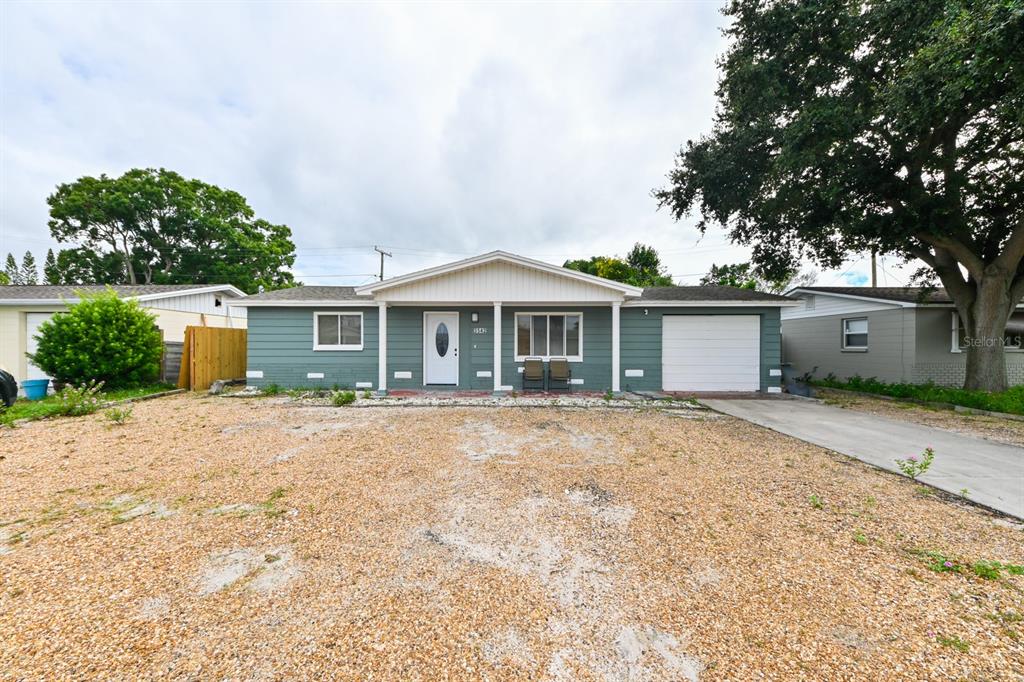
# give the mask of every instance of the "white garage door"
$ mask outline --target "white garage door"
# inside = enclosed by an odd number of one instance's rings
[[[667,315],[663,318],[662,345],[663,389],[669,391],[756,391],[760,389],[760,318],[756,315]]]
[[[26,345],[28,353],[35,353],[37,349],[37,342],[33,337],[37,334],[39,326],[44,322],[52,317],[53,313],[26,313]],[[27,361],[27,379],[38,379],[49,378],[44,372],[29,361]]]

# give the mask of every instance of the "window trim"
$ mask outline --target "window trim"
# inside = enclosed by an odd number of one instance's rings
[[[869,318],[865,316],[861,317],[842,318],[841,323],[841,347],[844,352],[868,352],[870,340],[864,346],[852,346],[847,343],[847,338],[851,333],[847,329],[847,323],[855,321],[865,321],[867,329],[863,332],[851,332],[854,334],[863,334],[869,337]]]
[[[362,311],[315,311],[313,315],[313,351],[361,351],[364,347],[364,336],[365,332],[364,321],[364,315]],[[318,340],[319,318],[322,316],[332,316],[336,317],[349,316],[359,316],[360,340],[358,344],[320,344]],[[339,323],[339,341],[341,340],[340,329],[340,320]]]
[[[549,362],[552,357],[557,358],[565,357],[570,362],[582,362],[584,350],[584,316],[582,312],[574,311],[516,311],[514,315],[512,328],[513,334],[514,362],[523,362],[528,357],[537,357]],[[518,341],[519,317],[524,316],[548,316],[548,348],[550,352],[550,335],[551,329],[550,316],[579,316],[579,353],[575,355],[562,354],[558,355],[545,355],[519,354]],[[563,350],[567,339],[567,325],[563,325]],[[532,320],[531,318],[530,329],[531,346],[533,335]]]

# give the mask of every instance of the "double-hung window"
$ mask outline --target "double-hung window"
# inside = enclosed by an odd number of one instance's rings
[[[363,314],[359,312],[314,312],[314,350],[353,351],[363,350]]]
[[[868,349],[868,318],[851,318],[842,320],[842,346],[843,350],[864,351]]]
[[[547,360],[553,357],[565,357],[572,361],[582,361],[582,313],[516,313],[516,346],[515,351],[516,361],[522,361],[527,357],[540,357]]]

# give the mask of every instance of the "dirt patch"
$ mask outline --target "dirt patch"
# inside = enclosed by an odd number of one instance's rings
[[[297,576],[299,572],[294,562],[292,551],[286,547],[276,547],[265,550],[243,549],[234,549],[216,553],[209,558],[198,579],[198,591],[200,595],[205,596],[227,589],[237,584],[242,584],[245,588],[259,592],[270,593],[281,589]]]

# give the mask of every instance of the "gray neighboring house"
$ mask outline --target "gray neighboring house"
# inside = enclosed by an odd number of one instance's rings
[[[959,386],[964,382],[966,361],[964,331],[951,300],[943,289],[925,289],[914,287],[801,287],[786,293],[799,301],[801,305],[782,310],[783,362],[792,367],[797,375],[817,369],[815,376],[821,378],[831,373],[842,379],[857,375],[892,382],[923,383],[930,381],[940,385]],[[1008,381],[1014,385],[1024,383],[1024,353],[1019,338],[1024,335],[1024,306],[1018,306],[1007,327],[1006,354]]]
[[[567,357],[576,391],[661,390],[691,392],[732,391],[781,391],[779,309],[796,303],[785,297],[726,287],[663,287],[643,289],[501,251],[497,251],[359,287],[305,286],[253,295],[238,303],[248,309],[247,382],[258,387],[273,383],[285,387],[334,386],[387,392],[443,388],[501,393],[521,389],[524,359]]]

